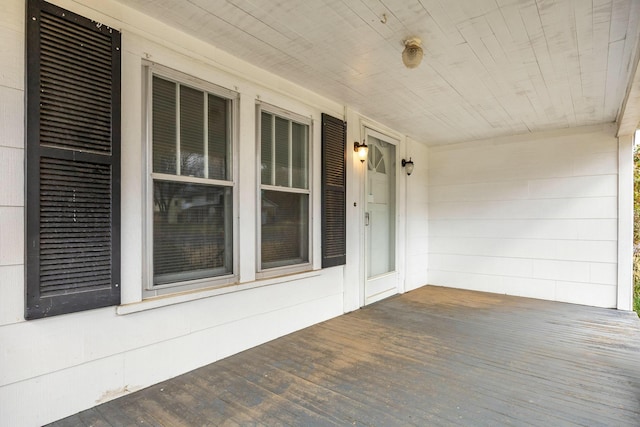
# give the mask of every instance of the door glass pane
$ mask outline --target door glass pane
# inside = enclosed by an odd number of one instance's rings
[[[231,188],[178,182],[154,181],[153,228],[153,263],[154,285],[183,281],[228,274],[232,273],[232,195]]]
[[[367,179],[367,212],[369,219],[369,224],[367,228],[367,253],[368,257],[367,270],[367,277],[372,277],[389,272],[395,271],[396,214],[395,209],[396,204],[395,183],[396,146],[390,144],[373,137],[369,137],[366,142],[370,145],[369,152]]]

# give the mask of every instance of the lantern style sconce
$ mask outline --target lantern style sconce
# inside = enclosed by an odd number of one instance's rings
[[[354,142],[354,150],[358,155],[359,158],[362,163],[366,160],[368,153],[368,147],[364,141],[361,145],[358,141]]]
[[[411,156],[409,160],[402,159],[401,163],[402,167],[404,167],[408,176],[412,174],[414,167],[414,163],[411,159]]]

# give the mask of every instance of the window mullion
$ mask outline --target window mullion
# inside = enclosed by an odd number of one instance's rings
[[[176,175],[181,175],[181,142],[180,140],[181,128],[180,111],[181,113],[180,96],[180,84],[176,83]]]
[[[288,121],[288,187],[293,187],[293,180],[292,182],[293,174],[292,170],[293,168],[293,153],[292,149],[293,145],[292,124],[292,121]]]
[[[271,180],[270,184],[275,186],[276,182],[276,129],[275,120],[276,116],[272,114],[271,117],[272,124],[271,127],[271,134],[272,132],[271,140],[272,144],[271,145],[272,154],[271,159],[272,164],[271,173]]]
[[[209,146],[208,135],[208,96],[207,92],[203,92],[204,100],[203,106],[204,126],[204,151],[203,149],[204,157],[204,177],[207,178],[209,177],[209,164],[208,166],[209,161],[208,150]]]
[[[227,130],[225,143],[227,148],[226,151],[226,165],[224,173],[225,173],[225,179],[235,181],[234,174],[233,152],[234,150],[232,142],[234,138],[234,122],[233,105],[230,101],[226,103],[227,118],[231,118],[231,120],[227,119],[227,123],[226,128]]]

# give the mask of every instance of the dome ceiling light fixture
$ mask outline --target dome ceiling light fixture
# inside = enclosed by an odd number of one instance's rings
[[[405,66],[406,67],[412,69],[418,67],[422,60],[424,53],[421,44],[422,43],[420,39],[416,37],[411,37],[404,41],[405,48],[402,53],[402,60]]]

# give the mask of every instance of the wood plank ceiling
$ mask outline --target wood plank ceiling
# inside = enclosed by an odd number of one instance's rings
[[[310,1],[288,0],[270,1],[250,0],[121,0],[126,4],[249,62],[350,107],[421,142],[432,144],[452,143],[498,136],[611,122],[616,120],[638,60],[638,44],[640,37],[640,0],[318,0]],[[422,65],[415,69],[406,69],[400,61],[404,38],[416,36],[423,40],[425,55]]]

